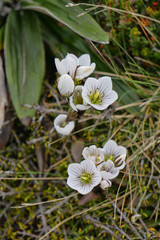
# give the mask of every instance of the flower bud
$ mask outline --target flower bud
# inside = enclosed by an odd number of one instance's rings
[[[73,93],[74,89],[74,82],[71,77],[67,74],[63,74],[62,77],[61,75],[58,81],[58,89],[61,95],[67,97],[68,97]]]

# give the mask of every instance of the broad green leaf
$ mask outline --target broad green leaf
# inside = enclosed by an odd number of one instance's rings
[[[84,13],[84,12],[79,6],[73,7],[66,7],[67,4],[72,2],[65,0],[32,0],[30,1],[26,0],[22,0],[21,5],[23,9],[28,9],[37,11],[47,15],[59,21],[81,36],[90,40],[92,40],[96,42],[108,43],[109,39],[108,35],[97,23],[91,16],[85,13],[84,15],[80,16],[79,15]]]
[[[44,50],[40,28],[38,19],[36,13],[28,11],[23,13],[15,11],[12,11],[8,17],[5,32],[5,47],[4,45],[5,53],[5,59],[6,71],[9,88],[10,93],[12,101],[16,111],[19,118],[22,118],[34,115],[35,111],[30,109],[25,109],[22,104],[34,104],[38,102],[40,95],[42,86],[42,82],[44,77],[45,62],[44,55]]]

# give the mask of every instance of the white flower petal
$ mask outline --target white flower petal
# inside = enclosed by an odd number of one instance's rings
[[[70,135],[70,134],[74,128],[75,127],[75,123],[74,121],[66,122],[67,115],[63,114],[61,114],[57,116],[54,121],[54,126],[57,132],[62,135],[66,136]],[[65,124],[64,128],[63,126],[62,128],[63,124]]]
[[[67,74],[63,74],[59,79],[58,82],[58,86],[57,86],[59,91],[62,96],[64,96],[68,97],[73,93],[74,87],[74,82],[71,77]]]
[[[88,109],[92,106],[86,105],[86,104],[83,100],[82,96],[81,95],[83,88],[83,86],[79,85],[77,85],[74,90],[73,94],[70,96],[69,101],[70,105],[74,111],[79,111],[77,110],[83,111]],[[80,103],[81,101],[79,102],[79,104],[76,104],[78,100],[77,99],[77,95],[79,94],[80,96],[78,98],[80,97],[81,100],[82,100],[83,104]]]
[[[92,183],[94,186],[98,185],[101,179],[101,173],[100,172],[96,170],[96,173],[95,171],[93,175],[93,179]]]
[[[116,169],[120,170],[124,169],[125,165],[125,161],[119,164],[121,165],[115,168],[118,168]]]
[[[82,152],[83,157],[86,159],[87,159],[92,156],[93,156],[97,149],[98,148],[94,145],[89,146],[91,147],[85,147]]]
[[[98,79],[98,87],[101,92],[106,92],[107,93],[111,91],[112,89],[112,82],[110,77],[107,77],[105,76]]]
[[[92,107],[88,105],[77,104],[76,107],[78,110],[83,111],[87,110]]]
[[[78,110],[76,106],[73,102],[73,96],[70,96],[69,99],[69,103],[71,107],[74,111],[78,112]]]
[[[83,77],[81,78],[81,74],[83,76],[83,74],[88,73],[91,69],[92,71],[92,67],[90,66],[82,66],[78,67],[78,68],[76,72],[76,78],[78,79],[83,79]]]
[[[121,146],[117,146],[116,150],[115,151],[115,155],[117,156],[122,155],[126,155],[127,151],[125,147]]]
[[[80,180],[79,182],[78,179],[72,176],[69,176],[67,180],[67,184],[72,188],[76,190],[81,188],[82,184],[81,186]]]
[[[112,160],[108,159],[107,161],[103,163],[106,167],[107,169],[108,167],[109,171],[112,171],[113,167],[114,169],[114,164]]]
[[[108,155],[116,153],[115,152],[115,148],[116,150],[117,146],[116,142],[112,140],[108,140],[105,144],[103,148],[103,151]]]
[[[119,171],[115,171],[117,172],[113,174],[109,172],[103,171],[101,171],[101,175],[104,180],[109,180],[113,179],[117,177],[119,173]]]
[[[103,161],[104,157],[104,155],[101,149],[96,147],[95,145],[91,145],[91,146],[84,148],[82,152],[82,156],[86,159],[93,161],[95,164],[98,164]]]
[[[104,110],[110,105],[106,104],[105,105],[99,104],[91,104],[90,102],[90,105],[94,108],[98,110]],[[89,105],[89,102],[88,103]]]
[[[100,185],[100,186],[103,190],[107,189],[107,188],[112,186],[112,184],[110,180],[101,180]]]
[[[118,170],[114,165],[114,164],[111,160],[107,160],[107,162],[102,162],[102,163],[98,165],[97,170],[99,170],[103,179],[108,180],[108,179],[112,179],[118,176],[119,172],[119,168]]]
[[[96,170],[96,166],[95,165],[92,161],[88,160],[83,160],[81,163],[81,165],[83,169],[83,170],[87,172],[87,171],[91,173],[94,173]]]
[[[86,186],[84,185],[83,185],[76,190],[83,195],[84,195],[90,192],[90,191],[95,187],[91,184]]]
[[[72,163],[71,165],[70,163],[67,170],[69,175],[76,176],[80,175],[78,176],[80,176],[82,172],[82,169],[80,164],[76,163]]]
[[[86,94],[87,95],[89,95],[87,94],[93,91],[97,88],[98,80],[95,78],[90,77],[86,79],[88,80],[85,81],[84,87],[82,92],[82,96],[84,91]]]
[[[73,57],[68,54],[65,60],[66,60],[66,65],[67,73],[73,78],[75,73],[76,67],[77,69],[77,64]]]
[[[79,57],[79,65],[84,66],[89,66],[91,61],[90,60],[90,55],[88,54],[83,54],[83,55]]]
[[[121,146],[117,146],[116,142],[112,140],[110,140],[106,142],[103,148],[103,151],[106,156],[109,155],[113,156],[115,157],[114,161],[114,165],[115,164],[117,169],[119,169],[119,170],[124,168],[125,164],[125,160],[127,151],[125,147]]]
[[[55,60],[55,64],[58,72],[60,75],[65,74],[67,73],[65,65],[57,58]]]
[[[73,54],[68,53],[67,56],[71,57],[76,63],[77,67],[79,64],[79,59]]]
[[[76,74],[76,79],[80,79],[79,80],[83,79],[87,77],[94,71],[95,67],[95,63],[93,63],[89,66],[81,66],[77,69]]]
[[[118,94],[113,90],[111,91],[107,94],[105,94],[103,99],[102,104],[110,105],[115,102],[118,98]]]
[[[69,52],[66,57],[60,61],[57,57],[55,60],[55,64],[58,72],[60,75],[66,74],[69,74],[72,78],[76,77],[78,79],[82,79],[88,76],[94,71],[95,67],[95,63],[90,64],[90,58],[89,54],[85,54],[78,58],[73,54],[69,54]],[[79,68],[78,70],[76,69]]]
[[[118,97],[117,93],[116,92],[112,90],[112,85],[111,78],[109,77],[101,77],[103,78],[99,78],[98,80],[94,78],[88,78],[85,83],[84,86],[82,93],[82,96],[85,102],[93,107],[98,110],[104,110],[110,105],[114,102],[115,102]]]

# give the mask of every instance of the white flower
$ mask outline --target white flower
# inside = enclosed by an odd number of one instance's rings
[[[67,74],[63,74],[58,80],[58,86],[57,86],[59,91],[62,96],[68,97],[73,93],[74,89],[74,82],[71,77]]]
[[[110,159],[111,160],[114,162],[116,168],[119,169],[119,170],[124,168],[125,167],[125,163],[126,153],[127,152],[126,148],[122,146],[118,146],[115,141],[111,140],[108,140],[105,144],[102,150],[104,151],[105,157],[106,160]]]
[[[86,147],[84,148],[82,152],[83,157],[86,159],[93,161],[96,165],[100,163],[104,160],[104,154],[101,149],[96,147],[95,145],[90,145],[92,146]]]
[[[98,80],[94,78],[88,78],[85,83],[84,86],[82,93],[82,96],[85,102],[93,107],[98,110],[103,110],[105,109],[110,105],[117,100],[118,96],[116,92],[113,90],[112,89],[112,82],[110,77],[102,77],[98,79]]]
[[[73,54],[67,54],[67,56],[63,59],[61,61],[57,58],[55,59],[55,63],[57,70],[60,75],[66,74],[70,75],[72,79],[78,79],[80,80],[88,76],[94,71],[95,67],[95,63],[91,63],[89,54],[83,54],[82,56],[78,58]]]
[[[100,186],[103,190],[107,189],[107,188],[112,186],[112,182],[109,180],[101,180],[100,185]]]
[[[96,63],[92,63],[91,65],[91,62],[89,54],[84,54],[80,57],[79,57],[78,61],[79,61],[78,63],[79,65],[76,72],[76,76],[75,78],[80,80],[85,78],[89,76],[94,70],[96,65],[94,64]]]
[[[80,164],[76,163],[70,164],[68,167],[68,172],[69,176],[67,180],[67,184],[72,188],[76,190],[80,193],[82,194],[86,194],[90,192],[93,188],[99,184],[101,180],[101,176],[100,171],[97,170],[95,165],[92,161],[88,160],[83,160]]]
[[[63,114],[59,114],[55,119],[54,122],[54,126],[56,130],[59,134],[61,134],[65,136],[69,135],[71,133],[75,126],[75,122],[73,121],[68,122],[66,121],[67,115]]]
[[[73,93],[69,99],[70,107],[71,105],[72,109],[76,111],[81,110],[81,111],[89,109],[91,107],[88,105],[86,105],[85,101],[83,99],[81,94],[83,89],[83,86],[79,85],[78,84],[75,88]]]
[[[69,74],[73,79],[77,66],[76,56],[75,56],[72,54],[67,54],[67,56],[63,59],[61,61],[57,58],[55,59],[55,63],[57,70],[60,75],[67,74]]]
[[[115,168],[114,163],[113,164],[112,160],[108,159],[110,160],[107,160],[107,162],[103,162],[97,166],[97,170],[99,170],[101,174],[102,180],[109,180],[113,179],[118,176],[119,172],[119,169],[117,168]]]

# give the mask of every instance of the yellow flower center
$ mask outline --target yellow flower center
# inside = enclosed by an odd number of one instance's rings
[[[102,100],[103,96],[103,93],[100,93],[98,89],[94,90],[94,91],[90,93],[89,98],[92,104],[100,104]]]
[[[95,162],[98,162],[99,160],[99,156],[98,154],[95,158]]]
[[[117,167],[119,166],[119,163],[121,159],[120,158],[117,162],[117,157],[113,155],[108,155],[110,154],[106,155],[105,156],[104,162],[105,160],[106,162],[109,158],[114,164],[116,168]]]
[[[87,172],[86,172],[82,173],[82,175],[80,177],[80,181],[84,184],[88,184],[92,183],[92,174]]]
[[[105,156],[105,161],[107,161],[109,159],[113,161],[114,163],[115,157],[114,155],[108,155],[110,154],[106,155]]]

